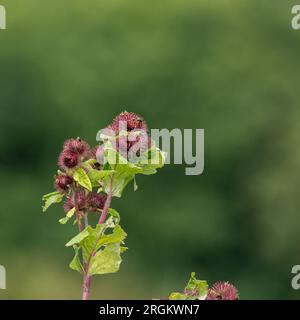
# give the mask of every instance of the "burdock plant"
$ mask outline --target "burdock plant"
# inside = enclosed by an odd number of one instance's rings
[[[155,146],[148,134],[147,124],[141,116],[128,112],[123,112],[114,119],[112,123],[98,134],[99,145],[91,149],[88,143],[79,138],[66,140],[58,159],[59,169],[54,178],[55,191],[43,196],[44,204],[43,209],[44,213],[52,204],[64,201],[63,207],[65,214],[59,221],[62,225],[72,220],[80,232],[65,245],[74,248],[75,255],[69,266],[83,275],[83,288],[82,299],[87,300],[89,296],[92,276],[118,272],[122,260],[120,255],[128,249],[123,245],[127,235],[120,224],[120,214],[110,206],[114,197],[121,197],[124,189],[133,180],[134,190],[138,188],[135,178],[137,174],[151,175],[164,165],[165,154]],[[93,227],[90,222],[96,214],[98,220]]]

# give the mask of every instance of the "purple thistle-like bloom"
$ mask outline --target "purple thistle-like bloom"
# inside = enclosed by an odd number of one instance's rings
[[[116,117],[114,119],[111,125],[107,127],[111,129],[117,133],[119,133],[119,129],[124,123],[127,127],[124,128],[128,131],[131,131],[135,129],[147,131],[147,125],[145,121],[142,116],[139,115],[131,112],[124,111]]]
[[[75,139],[72,139],[66,140],[64,144],[63,149],[66,150],[77,153],[82,156],[83,156],[87,155],[90,149],[90,148],[89,144],[85,141],[79,138]]]
[[[152,146],[152,141],[148,134],[148,126],[143,117],[137,114],[130,112],[124,111],[114,118],[113,122],[108,126],[103,134],[108,137],[112,137],[115,144],[116,150],[125,158],[129,159],[129,161],[134,161],[135,158],[138,157]],[[103,153],[103,147],[101,146],[97,148],[96,157],[98,162],[103,164],[105,161]],[[126,130],[127,134],[120,134]]]
[[[231,284],[228,282],[217,282],[208,290],[208,294],[206,300],[238,300],[238,292],[236,288]]]
[[[87,205],[87,198],[84,190],[80,189],[75,192],[75,198],[74,198],[76,202],[78,210],[80,211],[86,209]]]
[[[72,151],[68,150],[63,150],[59,156],[58,163],[59,166],[64,170],[73,168],[77,166],[79,161],[79,159],[78,154]]]
[[[68,197],[64,205],[64,211],[67,212],[71,210],[71,209],[75,207],[75,203],[78,210],[81,211],[85,210],[87,207],[87,198],[84,190],[80,189],[78,191],[77,189],[74,195],[74,199],[73,197]]]
[[[89,205],[91,211],[95,212],[99,209],[103,209],[105,202],[107,198],[107,195],[103,193],[98,193],[94,192],[90,194],[89,195],[88,201]]]
[[[69,176],[64,174],[60,174],[55,177],[54,185],[56,190],[59,192],[63,193],[67,192],[69,188],[73,181],[73,178]]]
[[[68,197],[65,202],[63,206],[64,210],[66,213],[70,211],[70,210],[74,208],[74,202],[72,198],[73,197]]]

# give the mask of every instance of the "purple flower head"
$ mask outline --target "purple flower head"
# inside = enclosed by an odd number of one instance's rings
[[[69,188],[73,181],[73,178],[69,176],[64,174],[60,174],[55,177],[54,185],[56,190],[59,192],[63,193],[67,192]]]
[[[123,130],[123,126],[125,123],[125,130],[130,131],[134,130],[135,129],[143,130],[147,132],[147,125],[145,121],[142,116],[139,115],[131,112],[130,112],[125,111],[120,114],[113,120],[112,124],[108,126],[111,129],[117,133],[119,133],[120,126]]]
[[[79,211],[82,211],[86,209],[87,207],[87,198],[84,190],[80,189],[79,189],[75,191],[74,197],[68,197],[64,205],[64,211],[67,212],[76,206]]]
[[[59,156],[58,163],[59,166],[64,170],[73,168],[77,166],[79,162],[79,158],[77,153],[69,150],[63,150]]]
[[[78,210],[80,211],[86,209],[87,205],[87,198],[84,190],[80,189],[75,192],[75,196],[74,198],[76,202]]]
[[[100,193],[92,192],[89,196],[88,200],[89,206],[91,211],[95,212],[99,209],[103,209],[107,197],[106,194],[102,193]]]
[[[63,149],[66,150],[77,153],[82,156],[83,156],[87,155],[90,149],[90,147],[88,143],[83,140],[79,138],[75,139],[72,139],[66,140],[64,144]]]
[[[73,197],[67,197],[67,198],[63,206],[64,210],[66,213],[70,211],[70,210],[74,208],[74,202],[72,198]]]
[[[208,294],[206,300],[238,300],[238,292],[236,288],[231,284],[228,282],[217,282],[208,290]]]

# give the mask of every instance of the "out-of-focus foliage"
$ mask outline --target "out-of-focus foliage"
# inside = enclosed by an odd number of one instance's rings
[[[205,128],[205,173],[201,176],[184,176],[184,166],[170,165],[149,180],[138,176],[139,191],[126,190],[126,201],[116,200],[113,206],[121,211],[123,224],[129,235],[127,243],[129,248],[119,273],[95,280],[92,298],[148,298],[161,296],[181,286],[190,270],[195,270],[211,283],[224,279],[233,283],[239,290],[241,298],[299,298],[300,293],[291,289],[291,266],[299,263],[300,202],[299,197],[300,167],[300,110],[299,106],[300,32],[290,29],[291,5],[296,1],[250,0],[202,0],[127,1],[1,0],[7,11],[7,30],[0,31],[0,190],[1,198],[0,221],[0,263],[7,268],[7,291],[0,291],[0,298],[79,298],[78,287],[81,281],[66,266],[71,257],[60,245],[72,237],[73,225],[62,226],[56,223],[61,215],[61,209],[55,207],[50,215],[42,215],[40,197],[48,190],[64,138],[81,136],[93,145],[98,130],[107,124],[113,116],[125,109],[142,114],[152,128]]]

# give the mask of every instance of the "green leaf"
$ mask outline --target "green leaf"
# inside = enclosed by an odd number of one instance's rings
[[[112,233],[107,235],[103,234],[103,235],[98,241],[96,246],[98,250],[101,246],[114,243],[123,243],[123,242],[127,235],[125,231],[122,229],[120,225],[116,225]]]
[[[76,208],[74,207],[68,211],[66,215],[69,219],[70,218],[75,214]]]
[[[87,160],[82,163],[82,167],[86,169],[87,170],[93,169],[92,168],[92,167],[96,162],[97,164],[97,160],[95,159],[89,159]]]
[[[91,228],[89,227],[88,227],[85,229],[70,240],[66,245],[66,247],[68,247],[72,246],[76,244],[78,244],[84,239],[89,236],[89,232],[88,228]]]
[[[88,171],[88,176],[93,186],[95,187],[100,185],[99,181],[103,179],[103,178],[107,176],[110,176],[116,171],[112,170],[100,170],[92,169]]]
[[[114,197],[121,197],[124,190],[128,184],[129,183],[134,179],[134,174],[132,174],[130,170],[126,172],[126,168],[123,166],[118,166],[120,165],[116,166],[116,172],[113,177],[112,184],[111,183],[111,177],[105,177],[103,180],[103,188],[106,193],[110,193],[110,188],[112,188],[112,193]]]
[[[74,208],[73,208],[67,212],[66,217],[60,219],[59,222],[59,223],[64,224],[66,224],[69,220],[74,214],[76,210],[75,206]]]
[[[195,272],[191,272],[191,277],[186,287],[185,288],[185,294],[189,296],[188,293],[191,292],[197,292],[197,296],[193,295],[192,297],[188,297],[189,300],[195,299],[200,300],[205,300],[206,297],[208,292],[208,285],[206,281],[202,280],[198,280],[195,276],[196,276]]]
[[[140,160],[137,164],[142,168],[142,172],[141,173],[145,175],[151,175],[156,173],[158,169],[163,167],[166,159],[167,153],[160,150],[160,149],[153,147],[146,152],[142,155]]]
[[[134,183],[134,190],[135,192],[138,188],[137,181],[136,183],[136,178],[135,175],[133,179]]]
[[[120,255],[121,251],[120,244],[118,243],[112,243],[114,244],[107,245],[104,249],[97,252],[91,259],[88,272],[89,276],[91,276],[97,274],[101,274],[114,273],[118,271],[122,260]]]
[[[75,255],[71,262],[70,261],[69,267],[74,270],[80,272],[78,273],[83,273],[83,268],[80,259],[79,255],[80,249],[81,248],[77,246],[73,246],[73,247],[75,251]]]
[[[123,229],[119,225],[115,225],[113,221],[115,217],[111,216],[105,224],[98,224],[94,229],[90,226],[87,227],[66,244],[66,246],[72,246],[82,250],[83,261],[89,262],[89,275],[115,272],[118,270],[121,262],[120,254],[128,248],[121,246],[127,235]],[[80,260],[77,253],[72,261],[72,266],[70,265],[71,268],[78,271],[82,268],[79,264]],[[111,228],[113,228],[112,232],[105,235],[105,231]]]
[[[118,223],[119,225],[120,219],[120,215],[118,211],[112,208],[110,208],[109,207],[108,212],[114,219],[117,225]]]
[[[155,147],[150,148],[149,150],[142,155],[137,163],[130,162],[115,150],[110,141],[104,143],[104,153],[105,159],[110,166],[115,171],[113,176],[112,183],[113,196],[117,197],[121,197],[124,190],[128,184],[132,180],[134,180],[134,190],[137,190],[137,185],[135,181],[135,175],[138,174],[150,175],[156,173],[158,168],[162,168],[165,162],[166,154],[157,148]],[[106,193],[110,192],[111,184],[111,176],[107,177],[103,177],[103,188]]]
[[[96,250],[96,247],[98,239],[100,239],[102,232],[105,230],[106,226],[105,224],[100,225],[98,224],[95,229],[90,226],[87,226],[82,232],[78,234],[66,244],[67,247],[75,245],[77,245],[81,247],[83,251],[83,258],[87,260],[89,256],[92,252]]]
[[[45,201],[43,208],[43,212],[45,212],[52,204],[56,203],[60,203],[62,200],[64,196],[65,195],[58,192],[51,192],[53,193],[49,193],[43,196],[42,200]]]
[[[66,224],[69,220],[69,218],[68,217],[64,217],[60,219],[57,221],[61,224]]]
[[[119,153],[115,150],[110,142],[106,142],[104,147],[104,151],[105,159],[111,166],[116,171],[124,173],[125,172],[128,174],[134,174],[142,172],[142,169],[133,163],[130,162]]]
[[[97,243],[98,239],[100,239],[102,234],[103,234],[106,227],[106,225],[99,225],[99,224],[95,227],[97,228],[87,227],[87,229],[89,233],[88,237],[85,237],[79,244],[82,249],[83,257],[86,261],[88,260],[91,254],[97,250]]]
[[[117,197],[121,197],[124,190],[129,183],[134,179],[134,175],[133,174],[129,174],[125,172],[123,172],[116,175],[113,181],[112,188],[113,196]]]
[[[173,292],[175,293],[171,293],[169,297],[169,300],[186,300],[186,296],[184,294],[177,292]]]
[[[169,300],[205,300],[206,297],[208,292],[208,285],[206,281],[196,279],[196,275],[194,271],[193,273],[192,271],[190,279],[184,290],[184,293],[176,292],[171,293],[169,297]]]
[[[79,184],[85,188],[90,191],[92,191],[92,184],[87,173],[86,172],[83,168],[80,167],[76,169],[73,176],[73,179],[79,183]]]
[[[143,171],[142,174],[145,175],[152,175],[157,173],[157,170],[155,168],[147,167],[147,165],[143,167]]]

